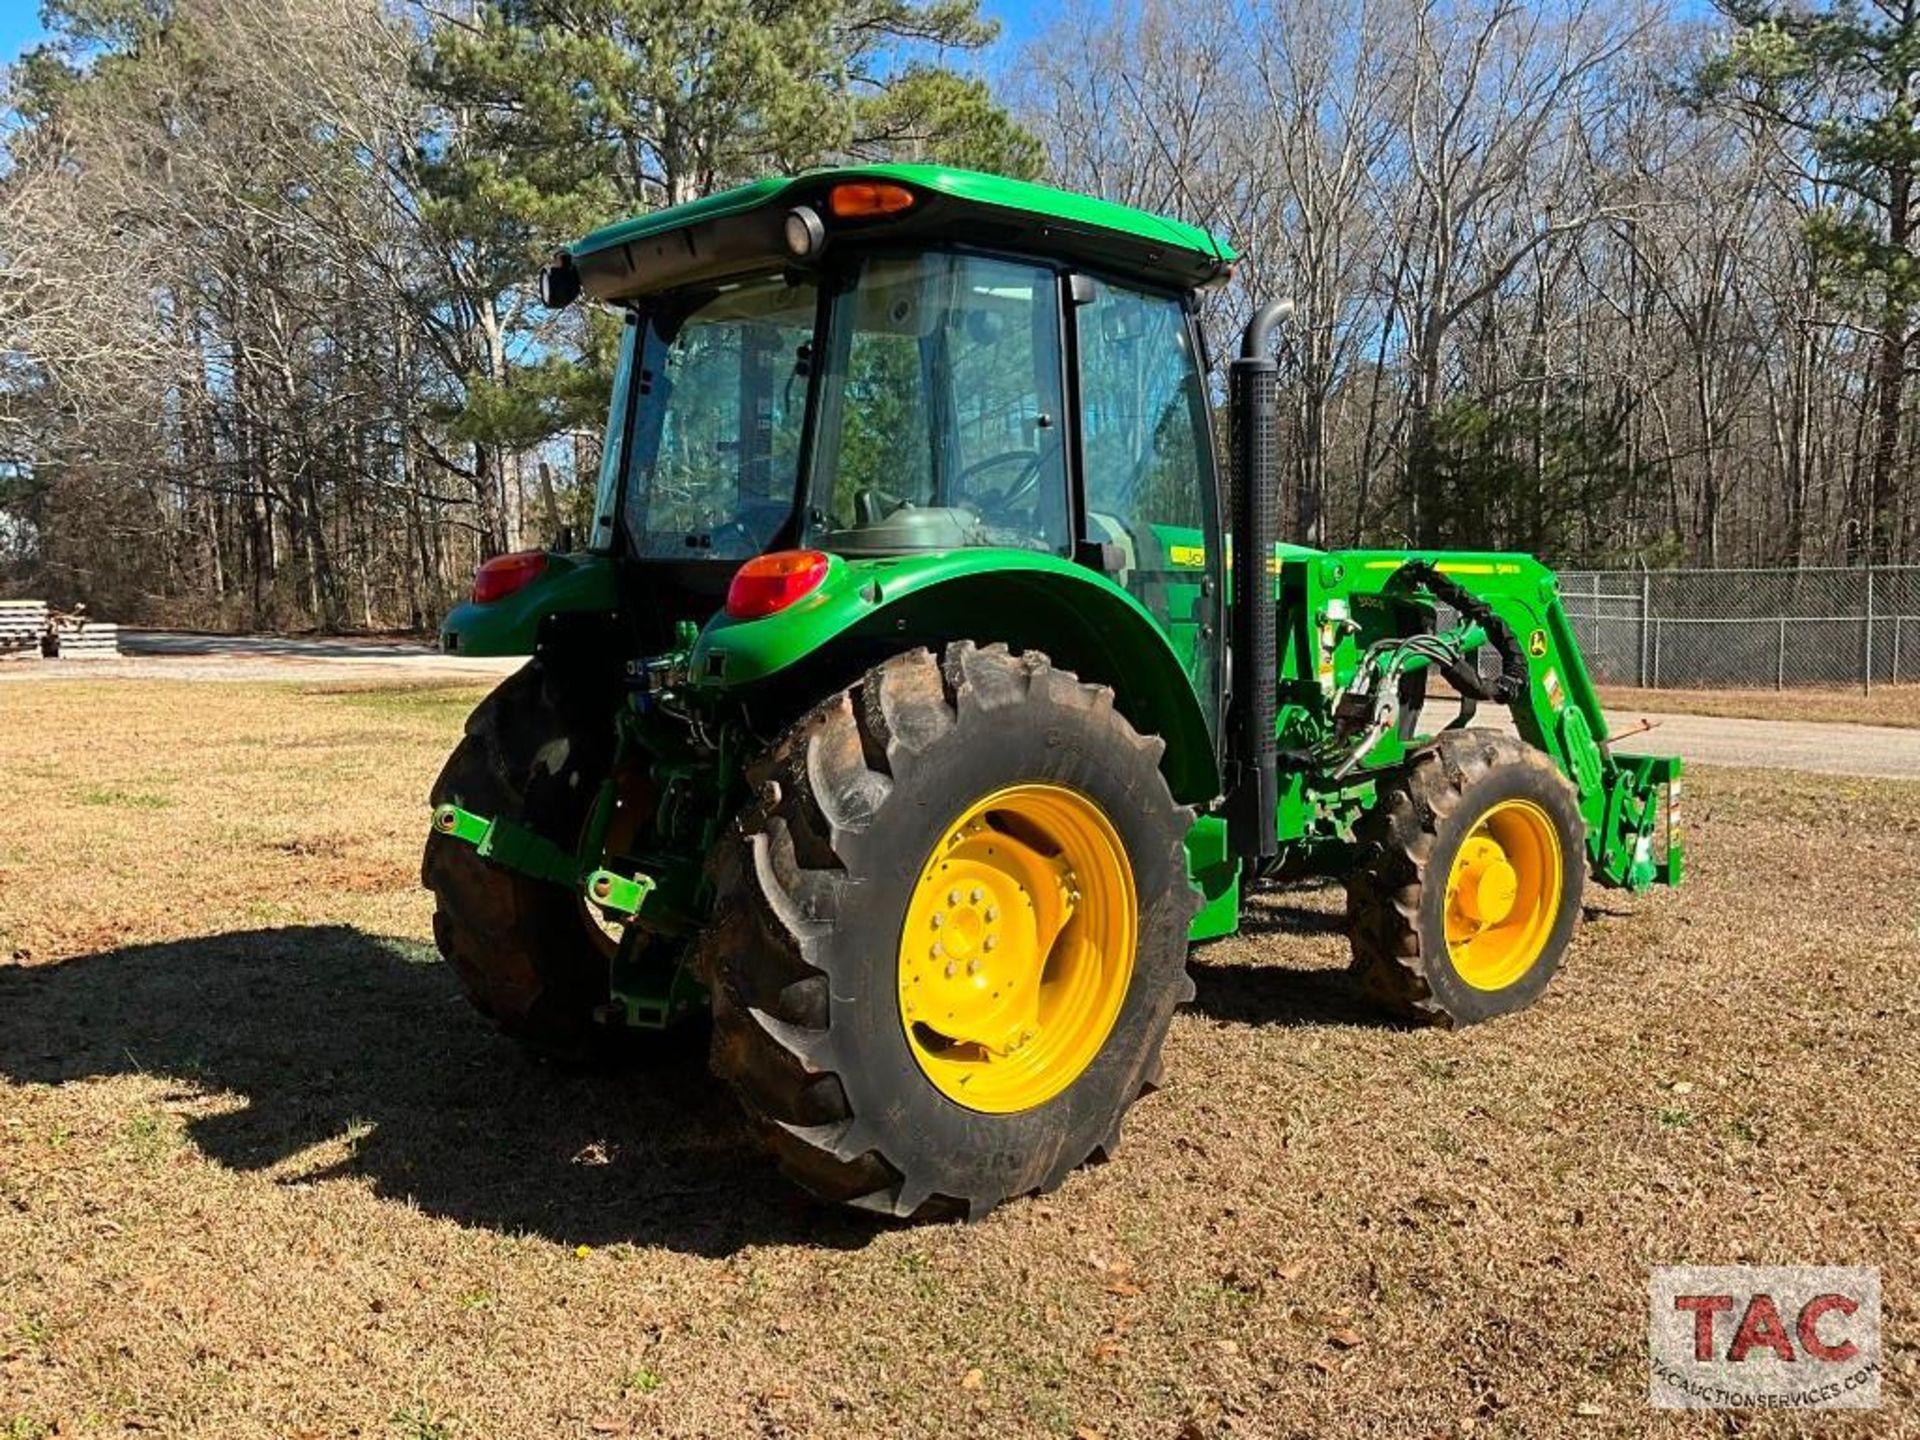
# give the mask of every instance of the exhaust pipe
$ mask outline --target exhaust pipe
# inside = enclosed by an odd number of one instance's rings
[[[1234,849],[1253,871],[1277,856],[1277,610],[1270,565],[1280,534],[1281,487],[1279,470],[1277,364],[1271,352],[1274,333],[1294,312],[1290,299],[1263,303],[1244,330],[1241,353],[1229,368],[1230,465],[1233,488],[1233,556],[1232,699],[1239,766],[1229,813],[1229,831]]]

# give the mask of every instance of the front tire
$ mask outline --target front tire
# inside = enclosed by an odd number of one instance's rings
[[[894,657],[811,711],[776,745],[756,774],[757,797],[715,859],[716,916],[695,961],[714,994],[713,1070],[732,1086],[787,1175],[819,1196],[895,1217],[982,1216],[1004,1199],[1057,1186],[1076,1167],[1115,1148],[1126,1109],[1159,1078],[1160,1054],[1174,1008],[1194,993],[1185,968],[1187,930],[1200,899],[1187,880],[1183,843],[1193,812],[1175,803],[1158,768],[1163,742],[1137,733],[1113,708],[1111,692],[1054,669],[1042,655],[956,642],[938,659],[925,650]]]
[[[1348,877],[1347,915],[1355,978],[1367,997],[1404,1019],[1449,1026],[1475,1023],[1519,1010],[1535,1001],[1557,971],[1578,916],[1586,871],[1585,827],[1574,790],[1542,752],[1500,731],[1469,729],[1444,733],[1392,780],[1382,782],[1378,802],[1357,828],[1358,862]]]

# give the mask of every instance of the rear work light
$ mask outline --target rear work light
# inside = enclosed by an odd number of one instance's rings
[[[809,595],[823,583],[829,571],[829,557],[820,551],[795,550],[769,553],[750,560],[739,569],[730,582],[725,603],[726,614],[738,619],[757,619],[779,612]]]
[[[538,550],[501,555],[485,561],[475,573],[471,599],[477,603],[487,603],[501,599],[518,591],[542,574],[547,564],[547,554]]]
[[[834,185],[828,193],[828,207],[835,218],[848,219],[891,214],[910,209],[916,201],[913,192],[900,185],[884,182],[848,182]]]
[[[801,206],[790,211],[784,222],[784,237],[788,250],[796,259],[811,259],[824,249],[827,237],[824,225],[817,213],[811,207]]]

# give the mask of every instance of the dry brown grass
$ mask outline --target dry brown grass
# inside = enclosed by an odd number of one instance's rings
[[[1877,686],[1869,693],[1853,688],[1766,690],[1661,690],[1619,686],[1601,686],[1598,690],[1607,709],[1625,713],[1652,712],[1776,720],[1841,722],[1920,729],[1920,683],[1895,686]]]
[[[1460,1035],[1380,1028],[1349,997],[1332,892],[1294,889],[1263,899],[1245,937],[1197,953],[1198,1002],[1175,1024],[1167,1089],[1138,1106],[1119,1159],[972,1228],[870,1227],[796,1199],[750,1148],[729,1103],[683,1055],[627,1077],[570,1077],[527,1063],[471,1016],[431,953],[415,869],[425,787],[476,692],[127,683],[13,687],[0,694],[0,963],[0,1088],[0,1435],[563,1436],[624,1434],[1193,1436],[1727,1433],[1724,1417],[1656,1415],[1645,1408],[1645,1271],[1665,1259],[1879,1264],[1893,1353],[1884,1409],[1854,1430],[1916,1429],[1915,1281],[1920,1244],[1920,786],[1724,771],[1692,776],[1693,881],[1682,892],[1636,899],[1598,892],[1561,979],[1531,1013]],[[1755,1417],[1739,1433],[1784,1433],[1784,1418]]]

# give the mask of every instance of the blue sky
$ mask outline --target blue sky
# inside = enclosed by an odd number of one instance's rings
[[[0,63],[11,62],[26,48],[45,36],[40,22],[38,0],[0,0]],[[1043,26],[1049,18],[1048,7],[1024,3],[1020,0],[984,0],[982,7],[984,13],[1000,22],[1002,29],[999,50],[1011,49]]]
[[[44,33],[39,22],[37,0],[0,0],[0,63],[12,62],[22,50],[42,37]]]
[[[982,0],[981,10],[984,14],[999,21],[1002,28],[994,59],[1003,57],[1044,28],[1056,12],[1056,7],[1043,4],[1025,3],[1021,0]],[[39,21],[39,0],[0,0],[0,64],[14,60],[22,50],[45,35]],[[1707,12],[1707,0],[1682,0],[1678,13]]]
[[[1051,7],[1026,3],[1021,0],[983,0],[980,11],[1001,24],[1000,47],[1007,48],[1024,41],[1045,27],[1052,18]],[[0,0],[1,5],[10,0]]]

